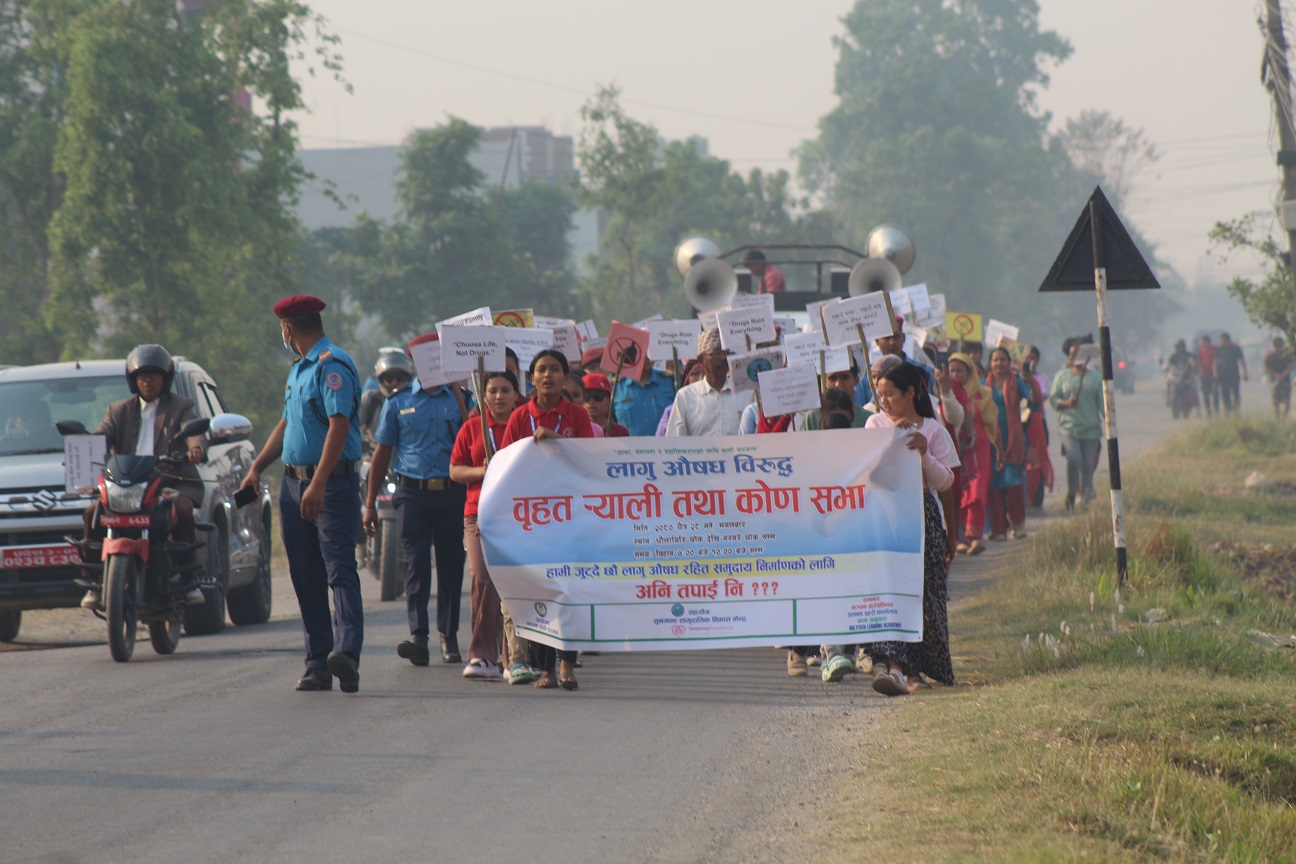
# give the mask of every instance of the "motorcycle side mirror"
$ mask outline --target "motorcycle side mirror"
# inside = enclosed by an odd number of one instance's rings
[[[210,426],[210,420],[207,418],[196,418],[188,423],[177,433],[176,438],[178,440],[205,434]]]
[[[90,434],[81,421],[73,420],[60,420],[55,422],[55,427],[61,436]]]
[[[243,415],[228,413],[221,413],[212,418],[210,428],[210,437],[221,442],[230,442],[246,440],[251,436],[253,429],[251,421]]]

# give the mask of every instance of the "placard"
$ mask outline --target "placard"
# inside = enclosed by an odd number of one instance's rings
[[[772,318],[774,312],[774,297],[773,293],[751,294],[740,294],[735,295],[728,308],[732,310],[756,308],[767,308]]]
[[[443,320],[436,325],[436,330],[439,335],[443,326],[489,326],[494,323],[490,307],[487,306]]]
[[[722,347],[731,351],[744,351],[759,344],[773,341],[776,337],[773,322],[772,308],[761,305],[753,305],[735,309],[722,310],[717,313],[717,326],[719,327]]]
[[[547,329],[553,331],[553,347],[562,352],[569,361],[578,363],[582,352],[579,335],[576,329],[575,322],[570,319],[555,318],[544,316],[535,316],[534,320],[536,328]]]
[[[1019,328],[991,318],[984,326],[984,343],[991,347],[997,346],[1001,338],[1005,338],[1010,341],[1016,341],[1019,337]]]
[[[600,367],[610,375],[637,380],[642,378],[647,360],[647,349],[650,336],[649,332],[618,321],[613,321],[610,328]]]
[[[1100,345],[1087,343],[1078,345],[1074,362],[1077,364],[1082,364],[1087,367],[1090,363],[1099,359],[1101,355],[1101,349]]]
[[[775,416],[816,408],[820,406],[817,373],[812,367],[803,365],[772,369],[758,372],[758,379],[764,412],[767,417]]]
[[[442,358],[440,340],[424,342],[411,346],[409,350],[417,372],[420,387],[428,390],[448,384],[467,380],[467,375],[449,375],[442,370]]]
[[[862,359],[857,363],[856,358],[862,354],[862,345],[858,341],[842,345],[829,347],[824,350],[824,375],[831,374],[835,372],[849,371],[853,366],[857,365],[862,369],[864,365]]]
[[[520,370],[527,370],[536,354],[540,351],[554,347],[554,331],[547,329],[537,328],[505,327],[505,343],[507,347],[512,348],[517,355]],[[569,366],[574,358],[579,363],[579,355],[575,358],[568,357]]]
[[[816,374],[819,370],[821,353],[827,347],[822,331],[811,331],[806,333],[792,333],[784,336],[783,345],[786,355],[786,363],[788,367],[805,365],[813,368]]]
[[[784,367],[785,355],[781,349],[769,348],[734,355],[729,358],[730,374],[736,392],[756,390],[759,372]]]
[[[823,327],[822,316],[822,310],[831,305],[838,303],[843,298],[832,298],[827,300],[812,302],[806,306],[809,328],[815,331],[822,331]]]
[[[981,314],[951,311],[947,311],[945,318],[945,331],[950,339],[972,342],[983,342],[982,318]]]
[[[440,345],[442,354],[442,373],[448,375],[478,371],[478,357],[483,357],[486,371],[504,371],[506,367],[505,340],[508,329],[491,325],[452,325],[438,324],[439,341],[435,344]]]
[[[906,288],[899,288],[887,293],[891,300],[892,307],[895,315],[906,316],[912,314],[913,311],[908,292]]]
[[[1011,340],[1001,337],[995,347],[1001,347],[1007,350],[1013,365],[1020,367],[1024,360],[1030,349],[1029,345],[1019,341]]]
[[[874,292],[841,300],[822,309],[826,337],[829,344],[834,345],[859,341],[858,326],[863,328],[864,338],[872,340],[893,335],[895,330],[894,315],[887,292]]]
[[[703,331],[717,328],[717,316],[720,308],[699,311],[697,315],[697,319]]]
[[[946,308],[945,303],[945,295],[941,294],[928,294],[929,306],[920,312],[916,311],[914,318],[916,323],[924,327],[931,327],[944,324]]]
[[[916,316],[922,315],[931,309],[931,301],[925,283],[921,283],[909,286],[904,289],[906,293],[912,312]]]
[[[63,436],[65,462],[65,491],[69,493],[88,493],[95,489],[106,458],[106,435],[83,434]]]
[[[799,327],[796,319],[792,316],[775,314],[773,318],[774,325],[779,332],[783,335],[799,332]],[[763,296],[774,296],[772,295],[761,295]]]
[[[492,316],[493,325],[516,328],[531,328],[536,326],[533,309],[526,309],[504,310],[494,312]]]
[[[574,325],[582,342],[587,342],[599,338],[599,336],[595,322],[591,318]]]
[[[697,344],[701,328],[697,319],[659,319],[648,322],[648,331],[650,335],[647,351],[650,360],[659,361],[671,360],[676,353],[680,360],[689,360],[697,356]]]

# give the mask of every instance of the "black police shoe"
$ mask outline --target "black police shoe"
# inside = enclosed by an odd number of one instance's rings
[[[443,663],[449,664],[462,662],[462,657],[459,651],[456,637],[441,635],[440,643],[441,645],[441,658]]]
[[[327,658],[328,673],[337,678],[340,690],[344,693],[354,693],[358,691],[359,673],[357,661],[345,653],[339,652],[331,652]]]
[[[429,646],[426,638],[415,638],[414,640],[400,642],[397,648],[398,657],[409,660],[414,666],[428,666],[430,658]]]
[[[319,691],[328,691],[332,689],[332,677],[327,670],[308,668],[302,678],[298,680],[295,690],[312,692]]]

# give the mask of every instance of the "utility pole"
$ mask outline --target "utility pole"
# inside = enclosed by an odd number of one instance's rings
[[[1284,32],[1280,0],[1266,0],[1266,20],[1264,28],[1266,34],[1265,55],[1262,65],[1262,81],[1271,94],[1274,105],[1275,118],[1279,133],[1280,147],[1276,160],[1283,173],[1283,198],[1280,211],[1289,242],[1288,253],[1289,271],[1293,273],[1293,301],[1296,302],[1296,267],[1292,263],[1292,257],[1296,252],[1296,130],[1294,126],[1290,68],[1287,61],[1288,47]]]

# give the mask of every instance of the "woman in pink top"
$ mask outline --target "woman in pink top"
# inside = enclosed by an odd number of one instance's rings
[[[947,609],[947,585],[948,567],[955,539],[956,525],[946,524],[938,494],[944,499],[944,512],[956,513],[950,490],[954,479],[953,468],[960,465],[952,439],[935,415],[928,392],[925,370],[903,361],[888,368],[877,380],[878,405],[882,413],[869,417],[865,428],[898,428],[911,430],[908,446],[919,453],[922,462],[924,517],[923,637],[921,643],[889,642],[872,643],[866,648],[873,661],[874,689],[887,695],[903,695],[929,686],[923,675],[952,686],[954,680],[949,645]]]

